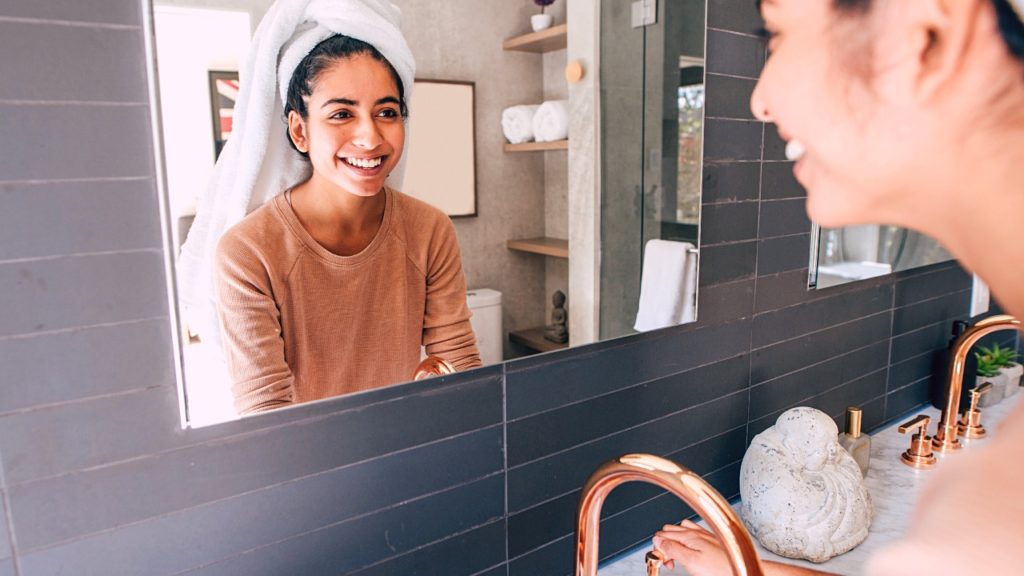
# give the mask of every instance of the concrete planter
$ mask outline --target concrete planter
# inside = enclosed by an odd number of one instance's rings
[[[1002,369],[1002,373],[1007,379],[1007,387],[1005,393],[1005,397],[1009,397],[1014,395],[1019,392],[1022,384],[1022,376],[1024,376],[1024,365],[1018,364],[1013,365]]]
[[[993,406],[1002,401],[1006,395],[1006,391],[1008,378],[1002,373],[992,377],[977,377],[977,386],[987,383],[992,383],[992,389],[987,393],[982,395],[979,401],[978,406],[983,408]]]

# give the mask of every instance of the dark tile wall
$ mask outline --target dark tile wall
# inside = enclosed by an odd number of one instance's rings
[[[676,460],[703,474],[728,497],[736,496],[740,460],[750,438],[787,407],[809,403],[838,418],[849,403],[864,406],[869,429],[926,402],[932,354],[945,344],[948,322],[966,314],[970,278],[953,263],[816,293],[806,291],[809,222],[774,130],[752,119],[745,103],[764,58],[756,14],[749,0],[709,0],[708,103],[700,321],[693,325],[625,338],[424,383],[398,386],[200,430],[180,429],[152,160],[140,9],[136,0],[17,0],[0,4],[0,114],[6,127],[0,163],[0,288],[6,300],[0,319],[0,576],[75,574],[391,574],[498,575],[571,573],[574,509],[582,481],[599,463],[626,452],[653,452]],[[648,486],[630,485],[615,492],[606,504],[601,553],[604,558],[646,541],[657,526],[687,516],[686,506]]]

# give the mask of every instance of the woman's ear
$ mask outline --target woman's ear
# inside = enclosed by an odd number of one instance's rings
[[[308,144],[308,139],[306,123],[298,113],[294,110],[290,110],[288,116],[288,133],[294,145],[301,153],[309,153]]]

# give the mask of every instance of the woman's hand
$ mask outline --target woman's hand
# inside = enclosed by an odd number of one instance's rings
[[[667,559],[665,565],[669,569],[673,569],[677,563],[685,568],[692,576],[726,576],[733,573],[724,549],[715,535],[689,520],[684,520],[681,525],[666,525],[654,536],[653,546],[664,553]]]

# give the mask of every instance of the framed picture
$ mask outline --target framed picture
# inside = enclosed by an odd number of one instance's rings
[[[477,216],[475,138],[475,83],[469,82],[416,79],[411,104],[406,168],[402,192],[427,202],[453,217]]]
[[[209,87],[211,103],[215,158],[219,156],[222,149],[231,134],[233,125],[233,110],[238,97],[239,81],[237,71],[209,71]]]

